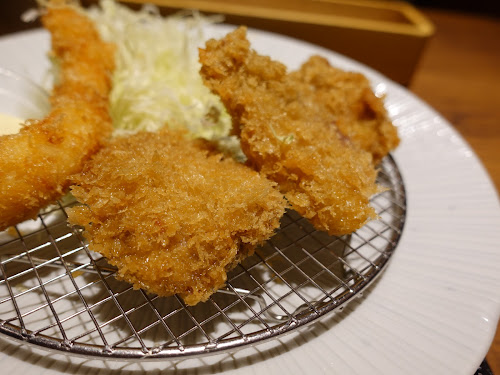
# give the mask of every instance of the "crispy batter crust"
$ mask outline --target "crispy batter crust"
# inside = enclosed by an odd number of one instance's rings
[[[299,87],[309,86],[311,99],[325,113],[325,117],[333,119],[335,125],[342,134],[350,139],[354,144],[371,153],[376,164],[400,143],[396,128],[389,119],[382,99],[377,97],[372,90],[368,79],[360,73],[344,71],[331,66],[325,58],[318,56],[313,56],[305,62],[299,70],[291,73],[289,79]]]
[[[43,18],[43,24],[52,34],[52,53],[61,64],[60,82],[54,89],[51,99],[52,108],[47,117],[41,120],[30,120],[31,125],[23,127],[18,134],[0,136],[0,230],[27,219],[35,217],[40,209],[60,197],[69,186],[69,176],[80,171],[85,161],[100,148],[103,141],[111,134],[112,126],[108,111],[108,94],[111,86],[110,77],[114,64],[113,47],[101,41],[91,21],[72,8],[62,5],[56,7],[49,7]]]
[[[104,255],[110,263],[118,267],[118,276],[134,285],[162,296],[179,294],[190,306],[205,300],[226,282],[226,273],[245,257],[253,253],[254,247],[269,238],[278,226],[287,202],[270,182],[251,169],[204,148],[203,144],[188,140],[179,131],[165,130],[160,133],[141,133],[125,138],[117,138],[95,155],[82,172],[75,177],[74,196],[84,204],[69,211],[69,223],[85,226],[91,249]]]
[[[222,100],[233,119],[233,131],[240,136],[243,151],[248,158],[249,164],[270,179],[277,182],[294,209],[307,218],[318,228],[336,235],[350,233],[361,227],[368,220],[376,216],[368,200],[378,189],[375,181],[377,173],[374,167],[372,155],[358,146],[355,141],[340,132],[337,125],[341,119],[347,123],[355,121],[357,116],[349,108],[358,105],[359,101],[343,97],[350,90],[340,87],[334,92],[330,92],[330,88],[336,86],[335,69],[325,66],[325,60],[314,57],[298,72],[287,74],[285,66],[250,49],[245,28],[239,28],[222,39],[208,41],[205,49],[200,50],[201,72],[205,82]],[[359,75],[353,81],[360,81]],[[358,84],[352,81],[348,86]]]

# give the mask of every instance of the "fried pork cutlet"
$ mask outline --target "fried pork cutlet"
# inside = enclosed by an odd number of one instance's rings
[[[35,217],[40,209],[59,198],[69,186],[69,176],[80,171],[85,161],[100,148],[103,141],[111,134],[112,126],[108,111],[108,95],[111,85],[110,78],[114,63],[113,46],[101,41],[91,21],[75,10],[58,1],[49,3],[46,13],[42,19],[44,25],[52,34],[52,54],[60,63],[60,81],[51,95],[51,110],[47,117],[41,120],[29,120],[18,134],[0,136],[0,230],[27,219]],[[58,6],[50,6],[56,2]]]
[[[268,180],[246,166],[208,151],[199,143],[186,139],[180,131],[164,130],[159,133],[142,133],[113,140],[94,157],[74,180],[73,194],[83,205],[70,209],[69,223],[85,227],[85,236],[89,241],[89,248],[105,256],[109,262],[118,267],[118,277],[131,283],[137,288],[142,288],[162,296],[177,294],[190,306],[204,300],[226,283],[226,273],[254,251],[255,246],[271,237],[284,212],[286,201]]]
[[[375,183],[377,173],[374,167],[372,155],[359,147],[345,135],[341,133],[336,125],[340,116],[329,109],[330,102],[317,102],[321,97],[330,100],[321,88],[335,85],[323,77],[325,85],[308,69],[320,60],[314,59],[299,72],[288,74],[284,65],[265,56],[261,56],[251,49],[244,28],[239,28],[222,39],[208,41],[205,49],[200,50],[201,74],[206,84],[220,97],[233,119],[233,131],[240,136],[241,146],[251,166],[270,179],[278,183],[280,189],[295,210],[312,222],[315,227],[335,236],[350,233],[361,227],[366,221],[376,216],[368,200],[379,189]],[[344,90],[337,90],[337,95],[341,95]]]

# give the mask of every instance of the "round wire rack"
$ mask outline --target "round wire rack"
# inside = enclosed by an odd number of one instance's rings
[[[132,287],[114,277],[116,270],[100,255],[89,250],[81,233],[67,225],[65,209],[75,204],[74,199],[67,197],[40,213],[37,220],[23,223],[0,234],[0,334],[26,343],[77,355],[123,359],[152,359],[186,357],[233,350],[242,346],[256,344],[290,332],[334,311],[341,311],[354,296],[358,296],[384,269],[396,247],[404,225],[406,213],[406,199],[403,181],[394,160],[389,156],[381,162],[378,183],[388,188],[371,199],[379,217],[349,236],[335,237],[314,229],[308,221],[291,210],[285,214],[278,232],[251,257],[247,258],[229,274],[226,287],[213,295],[207,302],[192,307],[186,306],[179,297],[162,298]]]

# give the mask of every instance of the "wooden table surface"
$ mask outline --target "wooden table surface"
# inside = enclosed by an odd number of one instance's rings
[[[441,113],[461,134],[477,154],[488,171],[498,191],[500,191],[500,48],[498,41],[500,34],[500,19],[475,16],[439,10],[422,10],[436,26],[436,34],[429,42],[410,85],[411,90]],[[487,356],[487,360],[494,374],[500,375],[500,325]]]

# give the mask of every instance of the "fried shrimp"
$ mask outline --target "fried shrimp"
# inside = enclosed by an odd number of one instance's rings
[[[56,85],[51,96],[51,109],[47,117],[41,120],[28,120],[18,134],[0,136],[0,230],[27,219],[35,217],[40,209],[62,196],[69,186],[69,176],[80,171],[85,161],[100,148],[103,141],[111,134],[112,126],[108,111],[108,95],[111,85],[111,74],[114,64],[113,46],[101,41],[91,21],[72,7],[66,6],[60,1],[50,2],[42,19],[44,26],[50,31],[52,38],[52,54],[60,64],[60,80]]]
[[[375,182],[377,173],[374,167],[372,154],[359,147],[335,126],[339,116],[326,107],[336,104],[324,95],[327,102],[317,102],[322,93],[314,86],[323,87],[321,81],[308,72],[307,65],[302,73],[287,74],[285,66],[250,49],[245,28],[241,27],[220,40],[208,40],[205,49],[200,49],[201,73],[205,82],[222,100],[233,119],[233,131],[240,136],[242,149],[250,165],[268,178],[278,183],[280,189],[295,210],[310,220],[315,227],[334,235],[350,233],[361,227],[367,220],[376,217],[374,209],[369,204],[370,197],[379,190]],[[339,89],[336,95],[342,95],[345,90]],[[328,86],[334,85],[328,80]]]
[[[204,301],[226,282],[226,273],[254,251],[255,246],[270,238],[279,224],[287,202],[267,179],[245,166],[206,149],[201,143],[187,139],[182,132],[164,129],[158,133],[138,133],[132,136],[115,138],[89,161],[82,172],[74,178],[73,194],[83,205],[69,209],[69,223],[86,227],[84,235],[89,241],[89,248],[104,255],[110,263],[118,267],[118,277],[150,292],[163,296],[178,294],[189,306]]]

